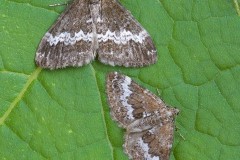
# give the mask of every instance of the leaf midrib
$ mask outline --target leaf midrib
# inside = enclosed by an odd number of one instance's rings
[[[38,67],[35,71],[33,71],[31,75],[29,77],[26,83],[18,95],[12,102],[4,114],[0,119],[0,125],[3,125],[5,121],[9,116],[12,111],[17,105],[20,100],[22,100],[23,97],[34,80],[37,79],[38,76],[42,69],[43,68]]]

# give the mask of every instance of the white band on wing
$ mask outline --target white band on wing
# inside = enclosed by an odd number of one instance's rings
[[[111,40],[115,42],[117,44],[127,44],[127,42],[131,41],[131,40],[137,43],[143,43],[144,39],[149,36],[147,32],[145,31],[143,31],[138,34],[134,34],[129,31],[127,31],[124,29],[123,31],[117,32],[113,32],[109,30],[104,34],[97,34],[98,42],[105,42],[109,40]],[[75,32],[74,36],[71,36],[71,33],[65,32],[62,33],[54,36],[48,32],[46,33],[44,38],[50,43],[50,46],[55,45],[56,45],[61,42],[64,42],[65,45],[73,45],[77,42],[82,40],[91,42],[93,37],[93,33],[87,33],[85,34],[81,29],[78,33]]]

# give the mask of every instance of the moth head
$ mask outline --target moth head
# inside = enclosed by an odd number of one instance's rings
[[[169,116],[173,116],[174,117],[179,114],[180,111],[178,111],[180,110],[175,107],[167,106],[169,111],[168,112]]]

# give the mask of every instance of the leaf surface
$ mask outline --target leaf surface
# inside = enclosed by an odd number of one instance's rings
[[[157,64],[142,68],[128,68],[107,66],[97,61],[80,68],[72,68],[50,71],[36,67],[34,62],[35,52],[42,37],[66,6],[54,7],[49,7],[48,4],[61,3],[66,1],[12,0],[0,0],[0,118],[0,159],[109,159],[119,160],[128,159],[122,149],[124,130],[120,128],[111,119],[105,93],[105,79],[107,72],[116,71],[126,74],[156,94],[159,88],[161,98],[168,104],[177,107],[181,111],[175,123],[184,139],[176,132],[174,136],[175,139],[171,159],[186,160],[196,160],[209,159],[213,160],[238,159],[240,155],[240,53],[240,18],[238,14],[239,9],[236,1],[205,0],[197,1],[182,0],[178,1],[166,0],[124,0],[120,1],[148,31],[151,35],[157,48],[159,60]]]

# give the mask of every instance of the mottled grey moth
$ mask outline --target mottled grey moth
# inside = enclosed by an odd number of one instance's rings
[[[43,37],[38,47],[35,59],[37,65],[43,68],[55,69],[62,68],[69,66],[81,66],[89,63],[97,57],[102,63],[116,66],[114,65],[129,67],[140,67],[152,64],[157,61],[157,53],[151,38],[147,32],[133,17],[130,12],[125,9],[117,0],[74,0],[68,7],[64,13],[62,13],[55,23]]]
[[[125,140],[124,147],[125,151],[131,159],[138,160],[169,160],[173,141],[173,135],[175,126],[174,121],[176,116],[179,112],[179,110],[175,108],[167,106],[161,99],[152,93],[148,90],[141,87],[129,77],[115,72],[108,74],[107,79],[106,87],[108,102],[110,106],[112,118],[117,121],[120,126],[126,129]]]

